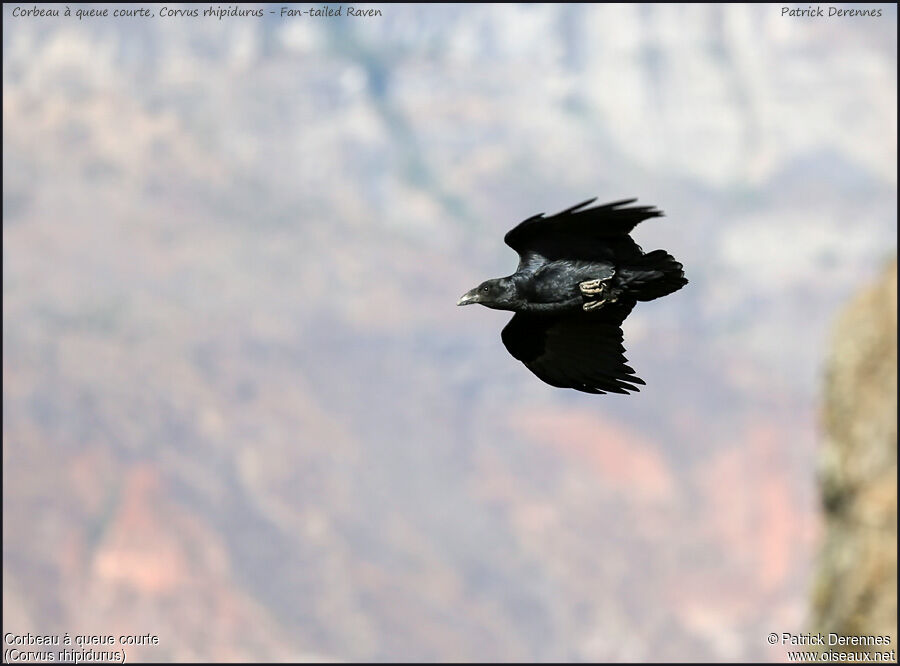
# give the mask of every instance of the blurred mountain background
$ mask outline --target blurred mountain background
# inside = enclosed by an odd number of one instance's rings
[[[128,660],[784,660],[767,633],[807,631],[822,522],[817,477],[825,361],[839,307],[880,274],[896,250],[897,7],[881,5],[883,17],[783,18],[780,6],[385,5],[375,18],[278,17],[197,18],[141,19],[16,18],[3,6],[3,581],[4,633],[158,633],[160,646],[128,649]],[[610,200],[634,196],[667,212],[634,232],[644,249],[665,248],[684,263],[690,285],[667,299],[640,305],[624,324],[628,359],[649,385],[635,396],[590,396],[546,387],[506,353],[498,336],[508,314],[454,307],[457,296],[484,279],[513,272],[517,259],[501,236],[525,216],[554,212],[592,196]]]
[[[829,358],[824,408],[825,441],[820,454],[820,470],[827,528],[814,589],[816,629],[845,635],[889,635],[896,650],[897,618],[897,265],[895,260],[873,286],[864,290],[843,311],[837,327]],[[874,647],[871,651],[884,652],[885,647]]]

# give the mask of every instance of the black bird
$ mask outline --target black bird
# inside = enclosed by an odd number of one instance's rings
[[[549,385],[597,394],[635,391],[644,383],[626,363],[621,325],[637,301],[649,301],[675,292],[686,284],[682,264],[662,249],[644,253],[629,235],[638,222],[664,214],[652,206],[629,206],[636,198],[588,208],[594,198],[552,216],[537,215],[525,220],[506,234],[504,241],[520,255],[517,272],[507,277],[488,280],[460,297],[457,306],[475,303],[516,313],[500,334],[508,352]]]

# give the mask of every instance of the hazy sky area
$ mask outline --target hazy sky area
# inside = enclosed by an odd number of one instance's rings
[[[382,16],[279,16],[282,5],[264,5],[263,16],[203,17],[203,4],[198,17],[160,17],[161,5],[146,5],[153,17],[21,17],[3,5],[3,631],[19,634],[155,634],[159,645],[127,648],[128,660],[785,660],[785,649],[765,642],[768,633],[808,631],[808,592],[821,528],[815,472],[823,366],[836,313],[897,254],[897,6],[872,4],[883,16],[782,17],[782,5],[372,5]],[[683,263],[690,284],[670,297],[638,305],[624,325],[627,359],[648,385],[637,395],[592,396],[546,386],[506,352],[499,337],[509,313],[454,306],[459,295],[485,279],[512,273],[518,258],[501,240],[509,227],[538,212],[554,213],[595,195],[604,201],[634,197],[667,213],[634,231],[644,250],[665,248]]]

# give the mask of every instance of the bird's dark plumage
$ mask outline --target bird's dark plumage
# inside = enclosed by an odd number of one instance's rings
[[[644,383],[625,362],[621,324],[638,301],[648,301],[676,291],[686,284],[681,264],[662,249],[645,254],[629,235],[639,222],[663,214],[650,206],[628,206],[634,199],[588,208],[594,198],[550,217],[539,215],[526,219],[505,235],[505,242],[519,254],[518,270],[511,276],[486,281],[460,298],[458,305],[479,303],[491,308],[510,310],[516,313],[503,330],[502,339],[509,352],[547,384],[592,393],[628,393]]]

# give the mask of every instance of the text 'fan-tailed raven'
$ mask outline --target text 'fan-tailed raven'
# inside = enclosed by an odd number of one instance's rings
[[[664,214],[651,206],[629,206],[636,198],[588,208],[594,198],[550,217],[541,214],[525,220],[505,235],[505,243],[518,252],[520,260],[515,274],[487,281],[463,295],[457,305],[479,303],[488,307],[516,312],[502,332],[502,341],[510,353],[547,384],[592,393],[639,391],[636,385],[644,383],[626,363],[621,325],[637,301],[647,301],[668,295],[687,284],[681,264],[662,249],[644,253],[629,235],[638,222]]]

